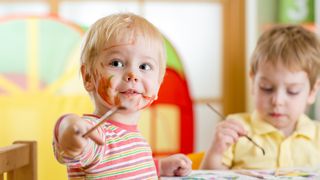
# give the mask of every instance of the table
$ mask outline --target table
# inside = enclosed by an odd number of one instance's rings
[[[299,180],[316,179],[320,179],[320,168],[309,169],[307,168],[292,168],[290,169],[267,170],[235,170],[229,171],[207,170],[193,170],[189,176],[183,177],[160,177],[160,180],[176,180],[180,179],[185,180],[194,180],[192,179],[199,180],[206,179],[213,180],[217,179],[222,180],[247,180],[266,179],[271,180],[275,179],[279,180]]]

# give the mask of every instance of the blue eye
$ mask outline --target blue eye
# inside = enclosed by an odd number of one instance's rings
[[[152,69],[151,65],[150,65],[146,63],[142,64],[139,66],[140,69],[148,71]]]
[[[113,61],[108,64],[112,66],[115,67],[122,67],[125,65],[119,60],[111,60]]]

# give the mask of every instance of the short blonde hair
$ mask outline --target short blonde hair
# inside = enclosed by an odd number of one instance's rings
[[[87,74],[92,75],[95,62],[97,55],[110,43],[118,42],[121,40],[131,41],[134,36],[141,35],[145,39],[148,44],[159,50],[158,54],[160,70],[160,82],[162,82],[165,73],[166,65],[166,53],[163,36],[156,27],[144,18],[140,16],[130,13],[120,13],[116,14],[113,14],[102,18],[95,22],[86,33],[82,48],[81,57],[81,64],[85,65]]]
[[[254,75],[257,73],[259,65],[265,63],[270,62],[274,64],[281,63],[285,66],[292,70],[301,70],[305,71],[308,75],[309,81],[312,88],[317,79],[320,71],[320,46],[319,41],[316,35],[312,32],[298,25],[286,25],[284,26],[276,26],[271,29],[264,32],[260,37],[257,43],[257,45],[253,53],[251,60],[250,75]]]

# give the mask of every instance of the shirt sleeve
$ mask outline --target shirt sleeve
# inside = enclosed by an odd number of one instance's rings
[[[232,168],[234,162],[235,154],[235,149],[236,145],[239,141],[229,147],[224,153],[223,156],[222,163],[227,166],[227,167]],[[243,125],[244,129],[248,131],[249,129],[248,125],[245,120],[243,114],[232,114],[234,115],[230,115],[226,118],[231,119],[232,119],[237,121]]]

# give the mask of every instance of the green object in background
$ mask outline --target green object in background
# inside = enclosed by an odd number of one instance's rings
[[[309,106],[306,112],[307,115],[312,119],[316,120],[320,120],[319,106],[320,102],[320,94],[318,94],[316,99],[315,103]]]
[[[279,23],[313,23],[314,21],[314,0],[279,0],[278,3],[279,3],[278,10],[278,19]]]

